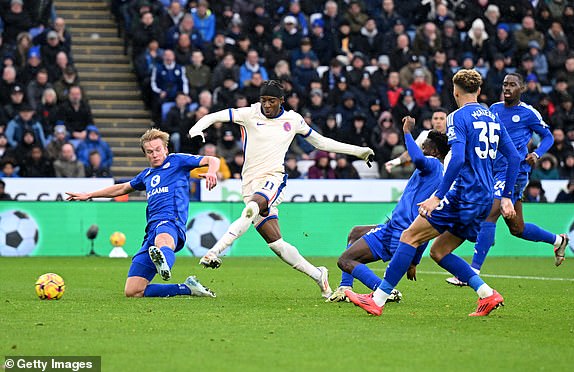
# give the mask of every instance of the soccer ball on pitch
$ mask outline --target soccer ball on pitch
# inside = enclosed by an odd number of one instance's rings
[[[0,214],[0,256],[25,256],[33,252],[37,245],[39,234],[38,226],[35,220],[25,213],[17,210],[10,210]]]
[[[110,243],[115,247],[121,247],[125,245],[126,239],[125,235],[121,232],[116,231],[110,235]]]
[[[35,284],[35,290],[38,297],[43,300],[56,300],[60,299],[63,295],[65,290],[65,284],[63,278],[57,274],[53,273],[46,273],[39,277]]]
[[[229,220],[220,214],[215,212],[202,212],[192,217],[187,226],[186,237],[186,244],[189,250],[194,256],[201,257],[211,248],[212,248],[219,239],[223,236],[230,224]],[[222,253],[224,254],[229,249],[229,248]]]

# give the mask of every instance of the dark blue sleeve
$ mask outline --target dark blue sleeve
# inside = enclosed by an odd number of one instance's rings
[[[442,181],[438,188],[438,190],[435,195],[437,198],[442,199],[448,191],[462,168],[464,164],[465,158],[465,143],[456,141],[457,142],[451,142],[451,150],[452,156],[446,170]]]
[[[511,198],[512,196],[517,177],[520,164],[521,160],[520,156],[517,151],[513,142],[508,134],[504,125],[501,125],[501,136],[498,150],[505,156],[507,160],[507,164],[506,177],[505,187],[503,191],[502,197]]]
[[[405,136],[405,142],[407,150],[410,156],[412,161],[417,169],[423,171],[428,168],[427,160],[428,160],[416,143],[410,133],[406,133]]]

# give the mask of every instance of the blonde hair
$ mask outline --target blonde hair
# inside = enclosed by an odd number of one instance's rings
[[[483,81],[481,75],[476,70],[470,69],[461,69],[454,75],[452,79],[453,83],[467,93],[477,93]]]
[[[165,147],[167,147],[169,142],[169,134],[160,130],[153,128],[149,129],[141,136],[140,141],[140,146],[143,152],[145,153],[144,144],[153,140],[157,139],[161,139]]]

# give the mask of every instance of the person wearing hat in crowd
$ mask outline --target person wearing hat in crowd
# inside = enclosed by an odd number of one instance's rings
[[[416,103],[413,90],[409,88],[402,90],[400,97],[398,102],[391,110],[394,122],[397,123],[401,122],[402,118],[408,115],[418,121],[420,118],[422,110]],[[400,139],[400,132],[399,137]]]
[[[283,18],[282,26],[279,32],[283,43],[283,47],[290,52],[294,50],[299,47],[303,35],[298,27],[298,23],[297,18],[292,15],[288,15]]]
[[[574,203],[574,178],[571,178],[568,183],[565,190],[561,190],[557,196],[556,200],[554,201],[557,203]],[[571,158],[574,163],[574,153],[571,157]]]
[[[574,152],[568,152],[570,153],[566,153],[565,158],[562,165],[559,170],[561,180],[562,179],[569,179],[574,180]]]
[[[534,61],[531,55],[527,53],[526,53],[522,55],[521,59],[520,64],[516,70],[516,72],[520,74],[525,77],[531,74],[537,75],[536,71],[534,67]]]
[[[67,138],[67,132],[66,127],[63,121],[57,121],[50,141],[46,146],[46,154],[49,159],[53,161],[57,159],[60,155],[62,147],[65,143],[68,143]]]
[[[541,180],[531,180],[525,188],[524,193],[523,199],[524,203],[547,203],[548,201],[545,195],[545,191],[542,186]]]
[[[323,92],[321,89],[312,89],[309,94],[310,103],[308,106],[309,111],[313,118],[314,123],[321,128],[324,128],[328,117],[332,112],[333,108],[329,104],[325,102]]]
[[[68,99],[68,95],[71,87],[76,86],[80,86],[79,77],[76,68],[72,65],[68,65],[64,70],[62,76],[58,81],[54,83],[54,88],[57,94],[58,100],[60,102],[64,102]],[[82,90],[82,97],[87,100],[84,93],[83,89],[79,88]]]
[[[505,66],[512,66],[514,56],[516,52],[516,43],[513,35],[510,30],[510,26],[505,23],[499,23],[496,29],[496,32],[492,39],[490,43],[491,51],[492,56],[503,54]]]
[[[358,172],[349,160],[347,155],[341,154],[336,154],[336,165],[334,169],[335,177],[337,179],[360,179]]]
[[[528,54],[532,57],[534,65],[534,70],[536,71],[537,77],[542,84],[547,83],[548,67],[548,63],[546,57],[542,51],[541,47],[537,41],[533,40],[528,43]]]
[[[52,30],[47,33],[46,40],[47,40],[45,45],[42,45],[41,49],[42,61],[48,66],[52,66],[56,64],[56,57],[59,52],[66,52],[64,45],[60,43],[60,40],[57,32]]]
[[[113,154],[110,147],[106,141],[102,139],[98,128],[94,125],[88,125],[86,128],[86,138],[77,146],[76,153],[79,161],[80,161],[86,166],[90,166],[90,153],[95,150],[100,154],[101,160],[101,167],[106,168],[111,168],[113,161]]]
[[[10,91],[9,101],[5,106],[4,104],[3,110],[6,121],[8,121],[16,117],[16,116],[20,110],[21,106],[26,102],[25,95],[25,91],[23,86],[19,83],[15,83],[15,84],[11,86]]]
[[[295,17],[297,21],[298,27],[301,31],[302,37],[309,37],[309,25],[306,14],[305,15],[301,8],[300,0],[290,0],[288,8],[288,15]]]
[[[355,113],[359,109],[357,104],[356,99],[353,93],[349,91],[346,92],[341,95],[341,103],[335,107],[335,112],[341,117],[340,122],[340,128],[342,132],[346,132],[350,131],[353,127],[353,121]]]
[[[542,93],[541,85],[536,75],[534,74],[530,74],[525,78],[526,88],[520,99],[525,103],[532,106],[537,106],[540,100]]]
[[[371,80],[374,86],[378,87],[382,87],[386,82],[390,72],[391,72],[391,66],[389,56],[384,54],[377,57],[377,68],[371,75]]]
[[[352,34],[356,34],[360,33],[361,28],[364,26],[368,19],[368,15],[364,12],[362,7],[362,3],[357,0],[351,0],[343,17],[348,21],[350,26],[350,30]]]
[[[358,146],[367,147],[371,146],[370,140],[371,136],[371,130],[366,126],[367,118],[365,114],[361,111],[356,111],[353,116],[351,129],[345,130],[343,136],[348,144],[352,144]]]
[[[5,12],[3,11],[2,17],[4,25],[3,39],[5,44],[15,45],[17,37],[21,32],[26,32],[33,27],[32,21],[29,15],[28,11],[24,10],[23,5],[23,0],[9,0],[9,9]]]
[[[556,41],[555,47],[549,50],[546,54],[548,63],[549,73],[549,79],[558,78],[565,70],[565,63],[568,58],[570,51],[568,47],[568,43],[565,37],[559,38]]]
[[[399,72],[400,84],[403,88],[409,88],[414,81],[414,74],[417,69],[422,71],[424,75],[425,81],[430,84],[432,81],[432,76],[430,72],[422,64],[420,60],[419,56],[413,54],[409,56],[409,60],[408,64],[401,68]]]
[[[381,48],[381,52],[386,55],[390,55],[397,46],[397,37],[402,34],[406,33],[405,23],[402,19],[398,18],[393,21],[391,28],[384,32],[383,37],[383,42]]]
[[[333,168],[331,167],[330,162],[329,153],[325,151],[317,151],[314,158],[315,162],[308,170],[307,179],[335,179],[335,173]]]
[[[16,148],[21,142],[26,131],[30,131],[42,147],[45,147],[46,141],[42,126],[35,118],[33,108],[27,103],[23,103],[20,107],[17,116],[8,123],[5,133],[9,143],[12,148]]]
[[[559,128],[565,131],[566,133],[574,129],[574,108],[573,99],[570,95],[566,93],[560,99],[560,103],[552,119],[555,128]]]
[[[295,154],[290,154],[288,153],[286,157],[285,164],[285,173],[287,176],[289,180],[294,179],[299,179],[303,178],[303,174],[299,171],[297,163],[297,158]],[[243,156],[243,154],[241,151],[241,155]]]
[[[414,78],[413,82],[410,86],[410,88],[413,92],[413,95],[418,106],[420,107],[424,107],[432,95],[433,95],[437,92],[434,87],[426,82],[426,78],[424,70],[421,68],[415,70],[413,74]]]
[[[224,125],[224,130],[223,135],[220,139],[217,144],[218,154],[223,157],[228,164],[232,162],[236,153],[242,150],[238,138],[239,134],[234,133],[233,129],[228,125]]]
[[[19,73],[19,80],[25,85],[26,85],[35,78],[39,70],[45,68],[43,64],[41,59],[40,48],[39,46],[33,46],[28,50],[27,61],[23,69]]]
[[[324,66],[328,66],[331,60],[335,56],[336,44],[333,35],[325,30],[324,22],[322,18],[317,18],[311,22],[311,32],[309,36],[313,50],[317,56],[319,64]]]
[[[483,93],[486,97],[486,101],[489,105],[500,100],[502,89],[502,85],[505,77],[507,73],[505,62],[505,58],[503,54],[498,53],[493,56],[493,61],[486,75]]]
[[[462,42],[459,33],[456,28],[454,21],[449,19],[445,21],[442,27],[441,34],[442,49],[446,52],[447,59],[449,66],[453,67],[457,65],[458,56],[462,47]]]

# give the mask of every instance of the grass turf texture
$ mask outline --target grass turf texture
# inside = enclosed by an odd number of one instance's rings
[[[499,278],[485,279],[505,297],[506,306],[483,318],[473,318],[466,316],[476,308],[476,297],[472,289],[452,287],[445,282],[446,275],[419,273],[417,283],[404,280],[398,285],[404,297],[400,304],[387,304],[382,317],[372,317],[350,303],[325,303],[320,297],[319,289],[309,278],[293,270],[275,258],[227,258],[219,270],[200,269],[196,259],[179,258],[174,268],[172,282],[181,282],[191,273],[216,292],[217,298],[161,298],[127,299],[122,293],[129,260],[100,258],[0,258],[0,363],[5,355],[101,355],[103,371],[278,370],[481,370],[571,370],[571,357],[568,353],[574,339],[574,281],[526,280]],[[489,274],[574,278],[574,262],[567,261],[559,268],[554,267],[552,258],[489,258],[483,272]],[[66,291],[61,301],[41,301],[35,297],[34,282],[38,276],[47,272],[59,273],[66,282]],[[330,284],[335,288],[340,276],[335,258],[317,258],[310,261],[330,267]],[[427,258],[419,265],[419,271],[438,272],[442,270]],[[371,265],[382,276],[385,264]],[[355,290],[365,293],[366,288],[356,283]]]

